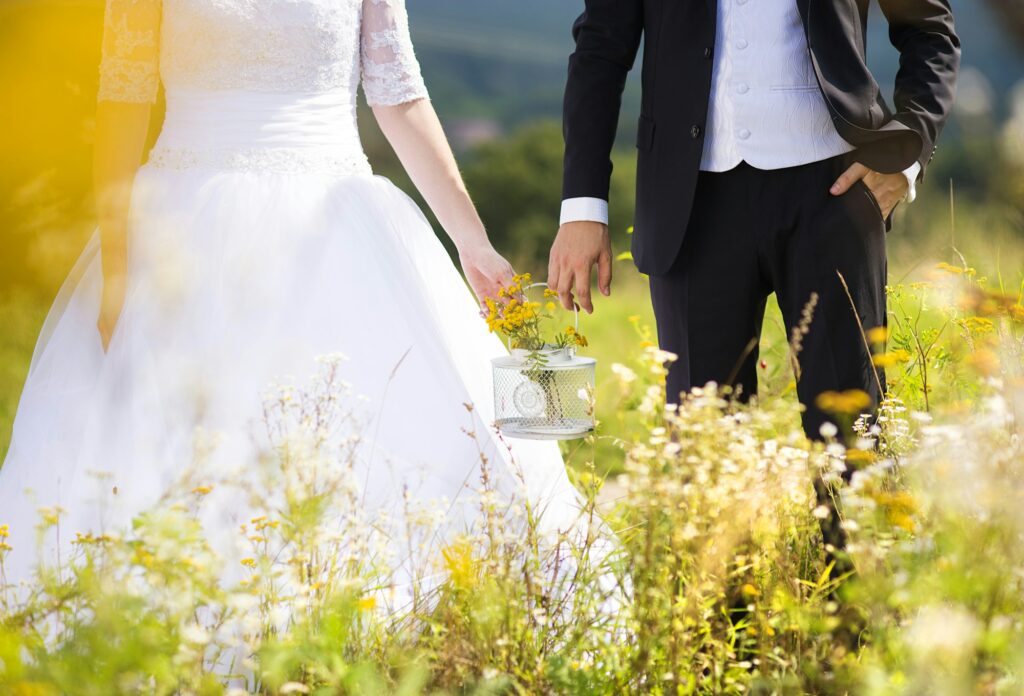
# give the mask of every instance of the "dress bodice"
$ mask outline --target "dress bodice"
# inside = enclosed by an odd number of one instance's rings
[[[101,72],[100,100],[136,102],[154,102],[161,77],[167,89],[248,90],[263,92],[318,92],[349,89],[354,94],[361,76],[370,104],[398,104],[425,96],[425,90],[409,36],[407,16],[403,0],[108,0]]]
[[[345,160],[340,169],[350,169],[352,158],[364,160],[355,125],[356,93],[361,82],[370,105],[396,105],[426,97],[426,91],[412,46],[404,0],[107,0],[99,100],[142,103],[155,101],[161,80],[167,92],[168,120],[151,160],[166,166],[219,165],[228,168],[259,168],[286,162],[289,171]],[[284,151],[306,150],[299,161]]]
[[[350,88],[358,84],[361,6],[363,0],[164,0],[160,58],[161,73],[167,88],[242,89],[257,91],[323,91]]]

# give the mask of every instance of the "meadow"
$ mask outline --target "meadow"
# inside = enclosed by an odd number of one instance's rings
[[[0,587],[0,694],[297,694],[748,694],[1014,694],[1024,692],[1024,518],[1020,501],[1024,459],[1021,416],[1024,411],[1024,249],[1014,225],[994,224],[980,208],[938,215],[930,236],[891,234],[890,332],[866,331],[865,339],[889,377],[890,394],[873,426],[862,417],[866,405],[857,394],[830,394],[827,403],[851,439],[831,432],[827,443],[810,443],[800,431],[791,367],[791,342],[772,307],[762,343],[762,397],[756,405],[736,404],[722,387],[699,389],[675,412],[663,409],[665,356],[656,350],[643,279],[622,260],[613,294],[580,324],[599,363],[598,433],[565,449],[574,480],[585,495],[586,534],[550,535],[538,527],[535,510],[488,490],[485,463],[480,484],[481,527],[424,556],[424,567],[444,577],[398,613],[390,611],[392,570],[373,552],[388,544],[358,512],[342,456],[283,402],[272,413],[284,424],[249,495],[263,506],[241,532],[253,545],[234,583],[220,581],[222,563],[203,534],[200,517],[212,491],[243,484],[222,480],[168,492],[164,505],[141,516],[125,535],[79,536],[74,563],[44,569],[28,597]],[[6,432],[46,303],[28,294],[9,294],[0,305],[3,322],[2,432]],[[302,408],[345,409],[345,393],[328,400],[344,364],[327,366],[319,385],[297,395]],[[821,523],[841,525],[851,540],[835,566],[821,543]],[[815,497],[816,485],[838,502],[838,517]],[[41,530],[60,524],[59,510],[41,512]],[[6,546],[0,518],[0,572]],[[324,454],[342,459],[324,468]]]
[[[351,396],[341,386],[351,363],[324,364],[316,383],[267,408],[278,433],[249,481],[203,479],[201,460],[181,464],[194,483],[168,490],[163,502],[121,535],[79,535],[64,566],[43,568],[30,592],[6,586],[1,577],[10,538],[0,509],[0,695],[231,694],[867,694],[911,696],[1024,693],[1024,305],[1024,90],[986,100],[975,70],[916,204],[899,209],[890,249],[890,331],[865,327],[865,339],[888,378],[889,394],[874,425],[862,417],[866,406],[860,393],[828,394],[825,403],[843,429],[814,444],[801,433],[792,366],[795,350],[772,302],[761,343],[760,400],[743,406],[717,385],[698,390],[676,412],[663,410],[665,356],[658,351],[645,281],[625,258],[617,262],[614,292],[580,323],[597,360],[596,434],[563,448],[571,476],[584,495],[582,534],[552,534],[539,526],[536,511],[491,489],[484,463],[478,487],[481,525],[444,545],[418,549],[425,582],[398,612],[387,550],[395,544],[360,510],[349,474],[352,452],[333,449],[307,411],[344,421]],[[6,452],[21,386],[50,300],[94,225],[89,178],[101,3],[91,2],[12,2],[0,7],[0,73],[11,108],[0,113],[0,229],[0,455]],[[560,199],[561,133],[554,117],[564,68],[558,50],[529,69],[449,54],[451,27],[431,17],[445,34],[424,55],[432,91],[450,119],[492,116],[511,131],[459,153],[468,184],[499,250],[541,280]],[[237,534],[250,553],[228,569],[200,524],[203,514],[232,490],[250,500],[254,515]],[[630,118],[624,117],[612,188],[612,234],[616,254],[628,250],[634,164]],[[399,164],[363,111],[364,143],[376,170],[412,192]],[[982,47],[992,29],[976,23],[969,57],[994,52],[987,62],[1017,79],[1004,42]],[[841,528],[850,538],[845,552],[823,547],[821,525]],[[421,540],[437,519],[426,509],[400,542]],[[42,510],[40,533],[61,527],[60,510]],[[466,10],[434,2],[438,17]],[[838,514],[818,499],[823,491],[836,503]],[[545,79],[554,92],[533,91]]]

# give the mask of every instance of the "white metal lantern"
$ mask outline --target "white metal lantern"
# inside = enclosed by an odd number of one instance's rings
[[[572,346],[532,351],[513,349],[510,355],[494,358],[492,364],[496,425],[503,435],[512,438],[543,440],[565,440],[582,438],[594,430],[595,374],[596,360],[578,356]],[[579,319],[577,309],[576,316],[577,330]],[[527,289],[545,284],[535,284]]]

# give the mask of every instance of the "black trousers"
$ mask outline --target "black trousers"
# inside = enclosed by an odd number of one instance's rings
[[[669,400],[674,404],[680,393],[712,381],[735,386],[747,397],[757,392],[758,343],[768,296],[776,292],[789,337],[800,323],[806,306],[814,304],[807,333],[800,339],[798,397],[806,408],[802,422],[809,437],[817,438],[828,417],[814,403],[821,392],[861,389],[878,402],[879,384],[861,331],[886,325],[886,224],[876,201],[863,182],[837,198],[828,189],[854,158],[848,155],[801,166],[765,172],[744,164],[725,173],[700,173],[693,210],[679,255],[667,274],[649,278],[661,348],[679,356],[667,375]],[[847,283],[860,324],[839,276]]]

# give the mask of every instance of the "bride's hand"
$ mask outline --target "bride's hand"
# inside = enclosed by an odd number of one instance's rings
[[[466,249],[460,249],[459,253],[461,266],[469,283],[482,307],[486,298],[495,298],[501,288],[510,284],[514,274],[513,266],[490,245],[486,244]]]
[[[104,278],[100,310],[97,326],[101,339],[104,352],[108,350],[110,342],[122,312],[126,295],[126,284],[123,276],[118,277]]]

